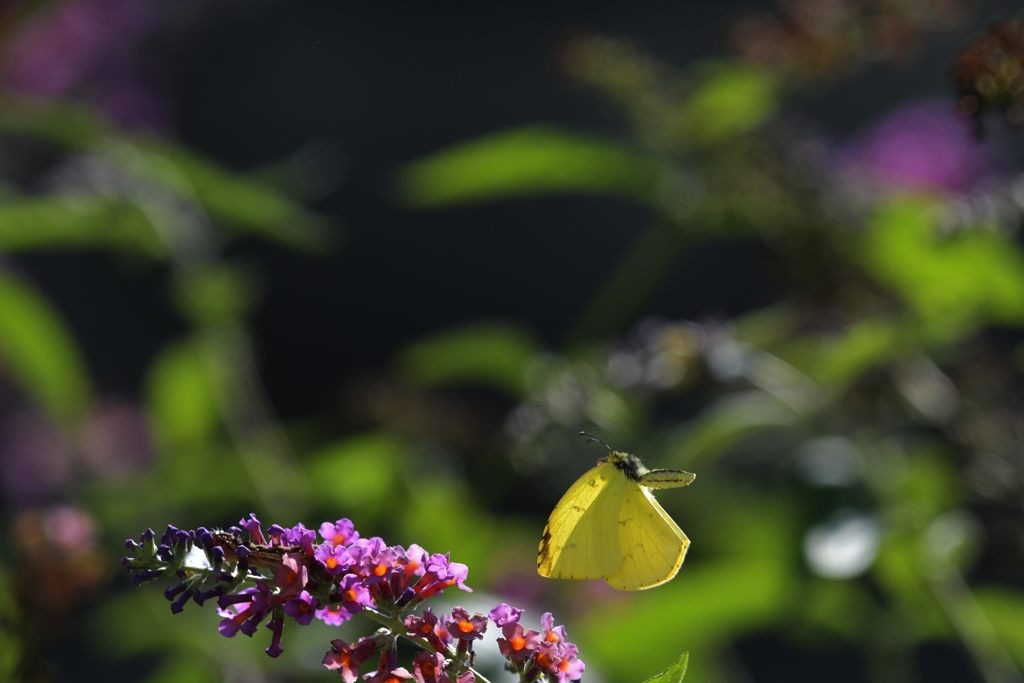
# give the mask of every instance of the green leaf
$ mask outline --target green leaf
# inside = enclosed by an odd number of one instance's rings
[[[0,251],[12,251],[40,249],[93,248],[112,248],[152,258],[162,257],[162,248],[150,220],[139,207],[130,202],[108,197],[83,195],[79,196],[58,196],[0,202]]]
[[[819,385],[836,393],[842,392],[865,373],[885,363],[896,360],[916,350],[928,341],[920,323],[915,320],[864,319],[855,322],[845,329],[833,335],[809,334],[782,341],[773,351],[781,358],[807,375]]]
[[[256,296],[253,274],[244,268],[222,263],[216,263],[194,268],[183,274],[176,283],[177,288],[176,297],[179,307],[189,319],[200,325],[209,325],[243,318],[253,306]]]
[[[79,105],[19,97],[6,96],[0,99],[0,130],[26,135],[47,141],[52,144],[74,149],[85,149],[94,145],[112,132],[95,111]]]
[[[681,683],[685,677],[689,658],[689,653],[687,652],[682,654],[676,662],[662,673],[647,679],[646,683]]]
[[[66,423],[80,416],[89,403],[91,390],[87,370],[73,337],[56,311],[34,290],[10,275],[0,272],[0,359],[5,373],[16,381],[22,389],[57,421]]]
[[[46,102],[4,96],[0,101],[0,130],[33,137],[76,151],[100,154],[119,165],[127,174],[156,183],[180,196],[198,203],[205,211],[231,229],[259,235],[296,249],[311,251],[326,246],[333,237],[324,221],[272,186],[246,177],[184,148],[153,138],[130,134],[117,130],[88,108],[68,103]]]
[[[568,192],[595,193],[646,199],[654,182],[656,167],[652,161],[615,142],[571,133],[544,126],[537,126],[504,131],[453,146],[406,166],[398,176],[398,192],[403,202],[416,207],[435,207],[504,198]]]
[[[324,509],[351,509],[367,511],[371,514],[383,511],[389,504],[389,494],[393,492],[398,484],[408,445],[398,437],[382,433],[368,433],[347,438],[325,446],[304,460],[312,490],[315,505]]]
[[[186,197],[196,200],[210,215],[223,221],[230,227],[262,236],[298,250],[315,251],[327,245],[331,237],[325,223],[292,200],[268,185],[247,179],[189,151],[160,141],[138,139],[118,157],[128,170],[141,173]]]
[[[937,211],[934,201],[920,198],[899,198],[881,206],[869,224],[862,247],[862,257],[869,272],[903,298],[914,311],[933,328],[953,334],[962,334],[976,325],[990,321],[1024,324],[1024,257],[1011,240],[996,232],[977,230],[942,238],[937,232]]]
[[[714,143],[750,130],[773,114],[776,110],[778,97],[776,80],[765,71],[737,63],[716,63],[705,67],[702,82],[685,104],[683,114],[687,129],[694,138],[703,143]]]
[[[147,402],[158,440],[165,446],[198,444],[208,439],[218,423],[219,415],[213,381],[206,370],[197,350],[192,343],[180,342],[166,346],[152,364],[147,381]]]
[[[693,467],[713,459],[748,437],[770,430],[792,427],[799,416],[794,410],[775,398],[760,391],[751,391],[724,398],[687,423],[679,434],[672,439],[666,448],[668,461],[681,466]]]
[[[479,323],[442,332],[412,344],[401,353],[396,361],[399,372],[408,380],[420,386],[431,387],[454,384],[474,384],[498,388],[518,396],[525,392],[525,374],[527,366],[541,349],[531,337],[516,326],[500,323]]]
[[[1021,592],[999,586],[991,585],[976,587],[974,596],[980,609],[987,618],[990,625],[982,631],[988,636],[989,628],[1007,649],[1017,663],[1024,666],[1024,629],[1020,628],[1024,621],[1024,596]]]

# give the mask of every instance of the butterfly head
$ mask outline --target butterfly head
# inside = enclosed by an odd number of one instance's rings
[[[632,481],[637,482],[647,469],[641,462],[638,457],[632,454],[619,451],[611,450],[608,455],[602,461],[607,462],[613,465]]]

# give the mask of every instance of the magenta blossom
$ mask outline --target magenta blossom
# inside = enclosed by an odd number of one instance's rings
[[[840,164],[851,175],[877,188],[918,191],[923,190],[961,192],[969,190],[988,174],[992,165],[989,150],[972,135],[969,122],[959,117],[953,106],[942,101],[924,101],[903,106],[890,114],[864,133],[841,153]]]
[[[459,640],[469,640],[482,639],[487,627],[487,618],[481,614],[470,615],[468,611],[461,607],[457,607],[452,610],[452,615],[451,619],[446,620],[446,627],[449,633],[455,638]]]
[[[336,576],[344,574],[353,567],[354,561],[348,549],[342,546],[333,546],[328,543],[323,543],[316,548],[314,552],[315,559],[331,574]]]
[[[306,528],[301,522],[292,527],[288,528],[284,528],[277,525],[270,526],[269,533],[271,537],[271,545],[280,546],[294,546],[302,548],[305,553],[312,554],[314,551],[314,545],[316,538],[315,532]]]
[[[324,542],[335,546],[342,545],[347,545],[352,543],[359,539],[359,534],[350,520],[346,518],[342,518],[333,523],[329,522],[325,522],[319,527],[319,532]]]
[[[326,654],[323,660],[323,664],[328,670],[338,670],[344,683],[354,683],[359,678],[359,669],[362,663],[366,661],[375,654],[377,648],[376,641],[372,638],[361,638],[355,643],[351,645],[340,639],[331,640],[331,649]]]
[[[368,588],[363,582],[362,578],[354,574],[347,574],[343,578],[338,587],[341,598],[342,605],[347,612],[354,614],[360,611],[365,607],[373,606],[373,599]]]
[[[503,637],[497,639],[499,650],[503,656],[516,662],[521,662],[533,656],[539,649],[541,642],[541,634],[534,629],[525,630],[520,623],[507,623],[502,628]]]
[[[404,622],[408,635],[426,639],[435,650],[445,651],[452,640],[445,625],[440,623],[437,617],[429,607],[423,610],[421,617],[414,615],[409,615]]]
[[[414,679],[419,683],[475,683],[473,646],[481,642],[491,620],[502,630],[497,645],[507,665],[525,683],[540,683],[538,677],[558,678],[560,683],[578,680],[585,669],[575,645],[566,641],[566,632],[548,612],[541,617],[542,631],[526,630],[520,622],[524,611],[507,603],[497,604],[486,617],[457,606],[441,619],[420,603],[451,586],[465,587],[468,568],[444,554],[429,554],[420,546],[388,546],[380,537],[358,538],[346,545],[335,542],[332,532],[355,531],[345,518],[319,525],[328,538],[315,549],[309,541],[314,534],[300,523],[288,529],[275,524],[265,530],[253,514],[228,529],[181,529],[170,524],[160,537],[149,528],[137,540],[127,540],[128,555],[122,559],[138,585],[167,575],[178,580],[163,592],[175,614],[188,602],[202,603],[216,596],[220,614],[219,632],[230,638],[240,632],[252,637],[262,625],[272,634],[265,653],[274,658],[281,654],[285,624],[309,625],[315,617],[329,625],[342,625],[359,611],[380,627],[376,634],[351,644],[336,639],[322,661],[325,667],[337,671],[345,683],[359,681],[359,667],[380,652],[376,670],[362,678],[372,682],[391,683]],[[398,638],[405,637],[425,651],[413,659],[412,672],[399,665]]]
[[[349,620],[353,616],[343,607],[338,605],[336,606],[329,606],[315,610],[315,617],[330,626],[339,626]]]
[[[523,611],[522,609],[513,607],[503,602],[490,611],[489,616],[492,621],[497,625],[502,627],[509,624],[518,622]]]
[[[275,582],[281,589],[282,594],[289,595],[297,593],[305,587],[308,579],[308,569],[295,554],[285,553],[282,557],[281,563],[275,570]]]
[[[316,609],[317,602],[309,592],[304,590],[299,594],[291,598],[284,603],[284,613],[294,618],[297,623],[301,625],[308,625],[313,619]]]

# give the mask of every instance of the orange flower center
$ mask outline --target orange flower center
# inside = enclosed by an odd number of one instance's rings
[[[344,593],[345,597],[348,602],[357,602],[358,598],[357,594],[353,588],[349,588]]]
[[[419,631],[424,634],[431,634],[434,630],[431,624],[425,623],[420,627]]]
[[[548,668],[551,664],[551,660],[547,653],[542,652],[537,655],[537,663],[543,668]]]
[[[468,633],[476,630],[473,624],[467,620],[461,620],[458,624],[459,630],[463,633]]]
[[[560,641],[558,634],[553,631],[547,631],[545,638],[545,641],[549,643],[556,643]]]
[[[373,570],[374,575],[380,577],[384,575],[387,571],[388,567],[385,563],[381,563],[376,566]]]
[[[522,650],[525,646],[526,642],[525,638],[518,636],[513,636],[509,641],[511,646],[514,651],[518,651]]]
[[[344,544],[347,539],[347,535],[340,533],[333,535],[332,540],[334,545],[339,545]]]
[[[331,556],[326,559],[325,564],[328,569],[335,569],[338,565],[338,561],[335,557]]]

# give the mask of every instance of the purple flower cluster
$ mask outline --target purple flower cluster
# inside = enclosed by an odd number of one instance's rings
[[[895,110],[861,135],[841,153],[838,160],[845,173],[855,180],[867,183],[873,187],[906,191],[967,192],[984,180],[992,166],[991,148],[984,146],[972,135],[969,123],[957,114],[954,108],[943,102],[924,101],[907,104]]]
[[[123,559],[138,584],[171,574],[179,580],[164,592],[175,614],[190,600],[200,605],[216,596],[221,620],[218,631],[228,638],[240,632],[251,637],[264,622],[273,635],[265,653],[273,657],[280,655],[282,634],[286,618],[305,626],[315,618],[329,625],[340,625],[361,612],[385,627],[351,644],[335,639],[322,662],[326,668],[338,671],[346,683],[357,681],[360,666],[380,653],[377,669],[364,679],[391,683],[414,679],[420,683],[473,683],[473,642],[483,638],[489,618],[458,607],[439,618],[427,607],[415,614],[421,603],[453,586],[466,591],[467,565],[451,561],[449,554],[431,554],[418,545],[390,546],[380,537],[363,538],[348,518],[321,524],[319,533],[299,524],[289,528],[273,525],[265,529],[253,514],[226,531],[182,530],[170,525],[159,540],[151,529],[143,533],[139,541],[126,542],[131,554]],[[584,668],[576,646],[566,641],[564,626],[555,626],[549,612],[541,617],[543,632],[524,630],[518,621],[523,610],[501,603],[488,616],[503,631],[498,643],[509,667],[526,683],[543,677],[563,683],[581,678]],[[396,639],[402,635],[425,649],[412,659],[412,672],[398,665]]]
[[[160,4],[150,0],[64,0],[38,10],[17,28],[3,49],[0,84],[14,91],[50,99],[74,95],[82,96],[119,123],[138,129],[157,130],[167,127],[163,101],[144,73],[143,49],[158,23]]]
[[[519,622],[521,610],[502,603],[491,611],[490,617],[502,630],[503,637],[498,639],[499,650],[508,661],[509,669],[520,674],[521,680],[532,681],[543,675],[556,678],[561,683],[582,679],[585,663],[580,659],[577,646],[567,641],[565,626],[555,626],[552,613],[544,613],[541,618],[542,632],[524,628]]]

